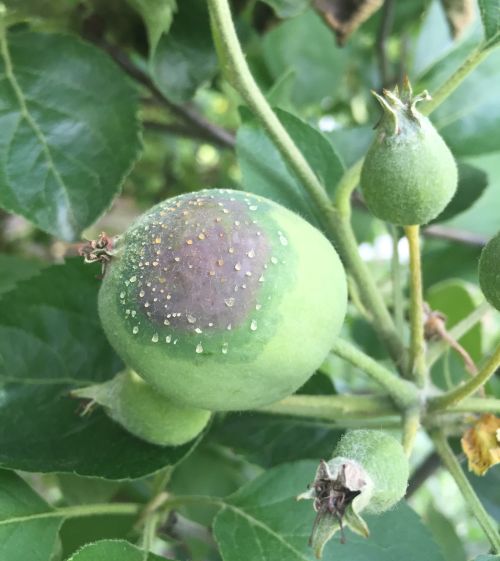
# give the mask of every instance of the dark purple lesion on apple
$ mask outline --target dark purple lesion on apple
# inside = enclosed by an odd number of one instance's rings
[[[169,326],[175,330],[200,334],[215,330],[232,330],[247,321],[252,311],[260,308],[259,295],[265,282],[269,264],[274,261],[271,244],[263,224],[259,224],[257,207],[242,199],[202,197],[181,200],[161,208],[149,222],[140,226],[141,251],[127,269],[133,271],[132,277],[138,311],[160,326]]]

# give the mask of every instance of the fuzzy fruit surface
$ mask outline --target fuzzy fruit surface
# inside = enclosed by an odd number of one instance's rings
[[[364,510],[369,513],[381,513],[395,505],[405,494],[408,483],[409,473],[409,463],[401,444],[393,437],[385,432],[372,430],[355,430],[345,433],[334,451],[333,459],[339,458],[353,460],[359,464],[368,475],[370,479],[370,485],[367,489],[368,495],[360,498]]]
[[[107,382],[74,391],[73,396],[90,399],[103,406],[106,413],[114,420],[135,436],[150,443],[162,446],[175,446],[183,444],[192,440],[204,429],[212,414],[208,411],[182,406],[172,402],[132,371],[126,371],[119,374]]]
[[[107,269],[99,294],[100,318],[110,342],[128,365],[165,395],[178,403],[210,410],[242,410],[270,403],[293,393],[322,363],[340,329],[345,315],[347,296],[345,274],[335,250],[320,232],[298,216],[275,203],[249,193],[213,189],[179,196],[160,203],[140,217],[116,243],[114,255]]]
[[[377,129],[377,134],[366,156],[361,173],[361,187],[365,201],[371,212],[380,219],[398,225],[417,225],[426,224],[442,212],[455,194],[458,178],[456,163],[449,149],[430,121],[415,109],[415,101],[409,92],[400,99],[391,92],[386,92],[384,97],[379,96],[384,112]]]
[[[489,241],[483,249],[481,255],[479,263],[479,280],[481,289],[489,303],[500,311],[500,233],[499,233]]]

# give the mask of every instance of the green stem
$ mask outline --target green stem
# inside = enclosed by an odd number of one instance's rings
[[[359,368],[385,389],[395,402],[397,406],[405,410],[410,406],[416,405],[418,398],[418,392],[415,386],[411,383],[398,377],[389,370],[345,340],[338,338],[333,344],[332,351],[333,353]]]
[[[389,227],[392,239],[393,250],[391,262],[392,291],[393,295],[394,317],[395,326],[398,333],[402,334],[404,329],[404,316],[403,295],[403,291],[401,277],[401,268],[399,259],[398,242],[399,244],[398,228],[393,225],[389,225]]]
[[[475,412],[496,413],[500,413],[500,399],[492,398],[477,398],[471,397],[463,400],[458,404],[449,406],[444,412],[454,413],[459,412]]]
[[[444,464],[451,474],[464,498],[481,526],[491,544],[494,553],[500,553],[500,537],[496,525],[491,519],[481,503],[465,475],[461,467],[441,430],[431,432],[431,434],[435,447]]]
[[[420,410],[415,407],[414,408],[410,408],[403,414],[403,435],[402,442],[404,451],[409,458],[413,449],[416,437],[421,426],[420,415]]]
[[[429,400],[429,411],[433,411],[445,409],[451,406],[459,403],[479,390],[490,378],[500,366],[500,344],[495,351],[480,371],[475,376],[456,388],[439,396],[433,398]]]
[[[346,420],[384,417],[398,415],[398,410],[391,399],[385,396],[371,395],[338,395],[326,396],[292,395],[280,401],[258,409],[260,412],[301,417],[322,419],[341,423]]]
[[[432,93],[432,99],[424,105],[421,110],[421,114],[428,115],[431,113],[445,101],[456,89],[463,81],[488,55],[491,52],[481,46],[480,46],[469,55],[469,56],[462,64],[437,90]]]
[[[410,319],[411,337],[410,350],[411,370],[418,387],[422,388],[426,385],[427,371],[425,360],[425,351],[423,309],[422,279],[421,268],[420,237],[420,227],[417,225],[405,226],[405,232],[409,243],[410,265]]]
[[[153,497],[155,497],[164,491],[170,480],[174,470],[174,466],[167,466],[155,474],[152,487],[153,489]]]
[[[361,299],[357,285],[354,280],[350,275],[347,275],[347,282],[349,298],[354,306],[358,311],[367,321],[372,322],[372,317],[370,313],[369,313]]]
[[[7,518],[0,520],[0,526],[12,524],[18,524],[35,520],[54,518],[60,518],[64,519],[104,515],[127,515],[125,516],[137,515],[144,506],[138,503],[112,503],[110,504],[93,504],[63,507],[53,510],[45,512]]]
[[[300,180],[320,215],[326,232],[335,243],[346,265],[358,285],[364,303],[373,314],[375,324],[394,359],[400,362],[405,351],[388,311],[370,272],[359,255],[358,247],[349,220],[350,213],[348,199],[349,194],[356,186],[361,168],[361,161],[346,172],[339,188],[338,197],[346,199],[339,206],[339,211],[332,205],[326,190],[269,105],[254,79],[247,64],[235,30],[227,0],[208,0],[215,40],[222,64],[232,84],[255,114],[281,154],[284,160]]]
[[[345,171],[336,188],[335,197],[335,206],[343,217],[350,220],[351,214],[351,197],[353,192],[359,183],[364,159],[363,157]]]
[[[310,166],[269,105],[254,79],[251,73],[240,45],[232,19],[228,0],[208,0],[211,18],[217,47],[221,56],[221,60],[232,84],[259,119],[262,125],[273,141],[287,163],[300,180],[319,210],[328,213],[331,206],[327,192]]]
[[[357,285],[362,301],[373,317],[373,325],[388,349],[391,357],[400,371],[404,371],[406,367],[406,350],[396,328],[370,270],[360,256],[357,241],[348,218],[338,214],[335,223],[335,240],[342,258]]]
[[[491,311],[491,305],[486,301],[485,301],[470,314],[447,331],[450,337],[456,341],[458,341],[463,336],[481,320],[487,312]],[[430,346],[427,356],[428,369],[449,349],[449,343],[443,340],[442,340]]]
[[[149,515],[146,519],[144,526],[142,539],[143,559],[142,561],[147,561],[149,557],[149,554],[154,544],[156,536],[157,528],[159,523],[160,517],[159,513],[155,512]]]

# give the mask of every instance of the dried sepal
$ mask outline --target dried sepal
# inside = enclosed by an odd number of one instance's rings
[[[483,475],[494,465],[500,463],[500,419],[492,414],[485,414],[475,421],[473,426],[466,431],[461,440],[462,448],[468,459],[468,469],[478,475]]]
[[[366,537],[370,533],[364,520],[360,517],[359,513],[368,503],[371,496],[373,485],[370,478],[360,464],[347,458],[338,457],[328,462],[321,460],[314,480],[307,491],[298,496],[297,499],[312,499],[314,509],[317,514],[313,526],[309,542],[317,558],[321,558],[324,547],[338,530],[341,534],[341,543],[345,543],[344,527],[348,526],[353,531]]]

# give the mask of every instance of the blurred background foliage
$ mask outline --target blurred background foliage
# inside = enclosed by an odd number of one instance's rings
[[[210,187],[244,188],[273,196],[272,187],[264,183],[270,168],[278,169],[283,185],[290,181],[287,170],[279,168],[279,155],[219,71],[204,0],[172,0],[149,4],[143,0],[5,0],[13,35],[29,28],[44,32],[69,32],[94,45],[114,60],[137,90],[142,131],[142,154],[123,183],[109,210],[101,208],[102,217],[82,231],[82,238],[92,238],[102,231],[118,235],[136,216],[157,202],[180,193]],[[478,43],[482,33],[476,3],[471,0],[365,0],[357,3],[338,0],[232,0],[238,32],[253,73],[272,105],[284,111],[279,117],[306,142],[316,134],[322,136],[322,153],[332,152],[330,166],[349,166],[365,153],[380,112],[370,90],[396,86],[407,73],[416,89],[428,88],[431,94],[458,66]],[[500,229],[500,52],[493,53],[432,116],[460,164],[460,186],[457,196],[440,218],[424,229],[423,260],[426,298],[431,306],[447,315],[449,328],[468,315],[483,300],[477,286],[477,260],[483,243]],[[304,423],[280,422],[254,416],[246,423],[244,415],[230,415],[214,424],[208,437],[172,479],[173,491],[226,495],[266,467],[292,460],[317,457],[332,447],[332,427],[307,427]],[[440,471],[427,441],[422,436],[417,449],[412,502],[431,527],[447,561],[460,561],[486,549],[484,539],[447,474]],[[18,282],[31,277],[48,264],[75,254],[78,240],[63,241],[43,231],[21,216],[0,210],[0,293],[10,291]],[[387,299],[391,303],[391,255],[395,244],[399,249],[404,286],[407,252],[402,235],[368,214],[359,195],[355,194],[353,219],[361,250]],[[72,476],[30,478],[48,500],[72,502],[95,492],[98,498],[144,496],[141,482],[84,487],[86,480]],[[129,537],[134,530],[123,516],[118,523],[96,519],[67,521],[62,528],[60,551],[64,558],[84,542],[100,537]],[[345,363],[331,357],[305,391],[325,393],[325,382],[332,391],[367,391],[371,384]],[[378,361],[388,359],[369,323],[352,307],[344,333]],[[499,321],[490,312],[460,342],[474,360],[479,360],[499,334]],[[433,368],[434,383],[441,388],[468,376],[460,358],[450,351]],[[470,477],[493,516],[500,520],[498,466],[483,478]],[[179,559],[207,559],[203,539],[187,552],[173,540],[172,549]],[[208,523],[213,513],[191,509],[184,513],[201,523]],[[500,396],[500,383],[493,381],[487,391]],[[293,115],[309,125],[307,135],[293,119]],[[291,444],[304,443],[300,453],[290,454]],[[208,468],[201,479],[195,472],[200,462]]]

